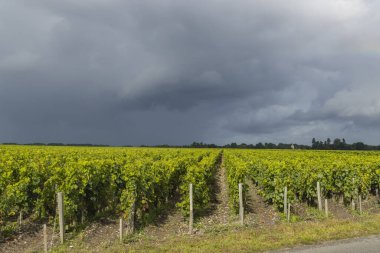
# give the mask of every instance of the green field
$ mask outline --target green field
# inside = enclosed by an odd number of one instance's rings
[[[263,210],[255,210],[258,204],[250,199],[253,192],[262,205],[268,206],[278,218],[277,227],[286,221],[284,214],[284,189],[287,188],[287,203],[291,204],[291,221],[293,226],[308,219],[324,225],[324,213],[317,210],[318,204],[316,185],[320,183],[322,200],[326,199],[331,203],[337,203],[331,211],[331,215],[339,225],[340,214],[344,212],[350,215],[352,222],[343,226],[359,228],[362,217],[371,217],[378,208],[377,202],[380,174],[380,156],[378,152],[277,150],[199,149],[157,148],[63,147],[8,146],[0,146],[0,238],[3,243],[13,236],[18,229],[17,220],[20,214],[30,223],[37,224],[47,223],[50,227],[57,222],[57,192],[64,192],[64,198],[66,229],[74,238],[90,224],[106,219],[113,220],[120,218],[133,222],[138,234],[142,233],[164,215],[178,212],[183,218],[179,221],[186,224],[189,216],[189,183],[193,184],[194,196],[195,231],[198,228],[206,234],[192,239],[198,242],[203,238],[205,242],[215,243],[207,234],[223,236],[228,232],[237,228],[242,237],[256,226],[258,217]],[[236,221],[239,210],[238,183],[243,183],[243,203],[248,217],[252,211],[255,222],[245,224],[247,230],[242,231]],[[205,226],[203,220],[212,215],[212,206],[219,209],[221,205],[225,205],[229,222],[226,226],[216,224]],[[226,193],[225,201],[214,201],[221,185]],[[338,231],[335,237],[331,231],[325,239],[341,238],[344,233]],[[134,247],[133,234],[131,239],[124,240],[126,247]],[[363,230],[362,234],[376,233],[378,229],[372,228],[369,233]],[[190,239],[183,235],[187,244]],[[281,237],[276,245],[281,246]]]

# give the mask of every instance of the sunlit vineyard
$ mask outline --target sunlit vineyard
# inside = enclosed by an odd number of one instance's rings
[[[199,213],[207,209],[213,197],[217,171],[222,165],[226,170],[225,180],[228,190],[229,204],[237,214],[239,205],[238,183],[244,183],[244,194],[248,192],[249,182],[253,182],[259,193],[267,203],[273,204],[278,210],[283,209],[284,187],[288,189],[288,203],[302,202],[314,205],[317,197],[316,183],[320,181],[323,198],[334,198],[348,204],[359,196],[364,197],[375,194],[379,187],[380,179],[380,157],[378,152],[335,151],[269,150],[212,149],[148,148],[74,147],[0,146],[0,225],[5,226],[15,221],[20,213],[30,220],[51,222],[57,218],[57,192],[64,192],[65,218],[68,224],[113,217],[123,217],[127,219],[133,215],[136,223],[143,226],[150,223],[160,213],[165,213],[169,205],[180,211],[185,219],[189,214],[189,183],[194,185],[194,210]]]
[[[56,192],[64,192],[65,213],[66,219],[70,222],[112,216],[129,217],[132,206],[139,222],[143,223],[148,222],[158,210],[163,209],[176,195],[180,196],[176,205],[183,210],[185,216],[188,212],[188,186],[190,182],[196,185],[194,193],[195,205],[196,210],[203,210],[210,200],[212,180],[221,151],[217,150],[130,148],[95,148],[73,147],[38,147],[0,146],[0,222],[4,222],[17,216],[20,212],[35,219],[45,219],[56,216]]]
[[[304,202],[311,203],[315,202],[317,197],[316,186],[317,182],[320,182],[322,189],[322,194],[327,198],[335,198],[339,199],[343,202],[348,203],[359,196],[365,197],[370,194],[375,194],[379,187],[380,177],[380,154],[376,152],[332,151],[313,151],[291,150],[227,150],[224,152],[225,164],[228,174],[228,181],[231,186],[247,180],[253,180],[260,190],[261,195],[269,202],[283,209],[283,195],[285,185],[288,189],[288,197],[291,202]],[[237,208],[236,186],[230,193],[230,197],[231,205]]]

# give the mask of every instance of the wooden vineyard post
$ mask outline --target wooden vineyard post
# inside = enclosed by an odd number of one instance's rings
[[[47,235],[47,228],[46,224],[43,224],[43,238],[44,252],[46,253],[48,252],[48,248]]]
[[[64,208],[63,197],[63,193],[61,192],[60,191],[57,195],[58,204],[59,222],[60,232],[60,236],[61,244],[65,243],[64,242],[64,235],[65,231],[64,220]]]
[[[328,217],[328,201],[329,200],[325,199],[325,215],[327,219]]]
[[[317,191],[318,203],[318,207],[319,211],[322,211],[322,206],[321,193],[320,186],[320,182],[317,182]]]
[[[22,211],[20,211],[19,216],[19,225],[21,228],[22,225],[23,215]]]
[[[377,188],[376,187],[375,193],[377,198],[379,198],[379,192]]]
[[[290,222],[290,209],[291,205],[292,204],[288,203],[287,212],[287,221]]]
[[[239,183],[238,187],[239,191],[239,210],[240,224],[243,225],[244,225],[244,213],[243,196],[243,187],[242,183]]]
[[[359,201],[359,213],[361,216],[362,212],[362,199],[360,194],[358,197],[359,199],[358,203]]]
[[[82,208],[81,215],[81,224],[84,224],[85,220],[85,216],[84,211]]]
[[[119,237],[121,243],[123,240],[123,220],[121,217],[119,220]]]
[[[287,186],[285,186],[284,189],[284,214],[286,218],[287,215]]]
[[[129,234],[133,234],[134,233],[135,219],[135,210],[136,202],[134,201],[128,218],[127,231],[128,236]]]
[[[344,203],[344,196],[345,195],[341,194],[339,196],[339,202],[338,203],[343,205]]]
[[[352,210],[355,210],[355,206],[354,195],[356,194],[353,194],[351,202],[351,206]],[[355,180],[353,177],[352,182],[354,186],[355,184]]]
[[[189,189],[190,205],[190,209],[189,226],[189,234],[192,234],[193,232],[193,217],[194,219],[193,214],[193,186],[190,182]]]

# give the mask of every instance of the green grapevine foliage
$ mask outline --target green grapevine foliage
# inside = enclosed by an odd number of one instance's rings
[[[37,219],[56,215],[56,192],[64,192],[65,216],[68,221],[79,221],[83,215],[90,219],[120,215],[127,217],[131,214],[133,206],[139,222],[146,223],[177,194],[181,194],[181,201],[177,204],[183,209],[185,215],[188,207],[188,184],[193,183],[195,192],[194,203],[200,209],[205,208],[210,199],[213,177],[218,159],[220,159],[220,150],[137,148],[97,148],[75,147],[41,147],[19,146],[0,146],[0,223],[15,216],[21,211],[25,214]]]
[[[317,198],[316,185],[319,180],[324,195],[329,197],[336,196],[341,196],[347,202],[361,194],[364,197],[379,188],[380,166],[380,154],[374,151],[370,152],[344,151],[316,151],[292,150],[225,150],[225,164],[228,174],[228,180],[230,188],[230,201],[236,210],[237,204],[237,197],[236,190],[231,190],[236,188],[237,183],[244,181],[244,178],[251,179],[257,184],[263,197],[269,202],[273,203],[280,208],[282,208],[283,202],[283,190],[286,185],[288,189],[288,197],[291,202],[295,200],[313,202]]]

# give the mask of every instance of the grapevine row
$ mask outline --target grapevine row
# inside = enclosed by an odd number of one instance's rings
[[[342,199],[347,203],[360,195],[364,197],[375,192],[379,188],[380,176],[380,157],[378,152],[329,151],[273,150],[257,150],[253,151],[245,150],[225,150],[225,164],[228,175],[228,182],[230,186],[230,201],[232,206],[237,210],[237,200],[236,187],[238,183],[247,180],[252,180],[259,186],[260,192],[264,199],[274,204],[281,209],[283,208],[283,195],[284,187],[288,186],[288,197],[290,201],[307,201],[309,204],[315,202],[317,196],[316,189],[316,183],[320,182],[325,197],[334,197]]]
[[[21,210],[25,215],[35,219],[41,219],[55,216],[56,208],[56,192],[64,192],[65,215],[68,222],[80,221],[85,217],[89,219],[113,216],[130,216],[132,211],[140,223],[147,223],[164,207],[179,193],[181,197],[178,205],[187,215],[188,193],[188,184],[193,182],[195,190],[194,200],[197,208],[201,210],[206,207],[211,197],[211,190],[213,177],[217,162],[220,158],[220,150],[168,149],[128,148],[38,147],[6,146],[0,146],[0,224],[15,217]]]

